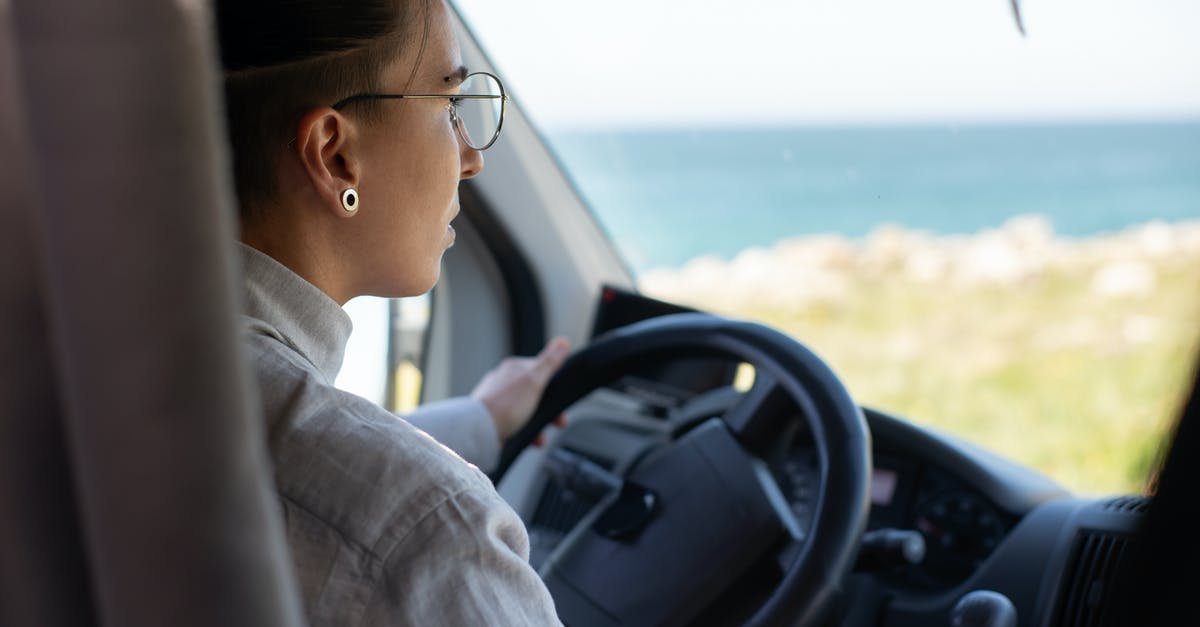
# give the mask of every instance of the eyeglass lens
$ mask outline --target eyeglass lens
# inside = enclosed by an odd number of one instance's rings
[[[471,74],[461,86],[461,95],[475,95],[496,96],[492,98],[466,98],[458,100],[456,105],[459,128],[467,144],[476,149],[486,148],[494,141],[500,129],[503,106],[501,85],[495,78],[487,74]]]

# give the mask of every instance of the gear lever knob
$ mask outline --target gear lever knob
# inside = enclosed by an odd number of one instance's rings
[[[1003,594],[988,590],[975,590],[964,595],[953,608],[950,615],[950,627],[1017,627],[1017,612],[1012,602]]]

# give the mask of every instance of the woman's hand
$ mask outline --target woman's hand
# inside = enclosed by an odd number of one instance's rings
[[[482,402],[490,412],[497,432],[503,442],[529,420],[540,399],[548,381],[564,362],[569,352],[569,344],[565,338],[557,337],[549,342],[536,357],[510,357],[505,359],[496,367],[487,373],[471,393],[472,397]]]

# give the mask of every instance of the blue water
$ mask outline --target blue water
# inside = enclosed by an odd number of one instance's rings
[[[812,128],[583,132],[549,133],[550,142],[604,227],[635,271],[678,265],[704,253],[729,258],[750,246],[767,246],[784,238],[821,233],[861,237],[884,222],[944,234],[966,234],[997,226],[1016,214],[1040,214],[1049,218],[1057,233],[1076,237],[1107,232],[1157,219],[1169,221],[1200,219],[1200,122],[1182,123],[1012,126]]]

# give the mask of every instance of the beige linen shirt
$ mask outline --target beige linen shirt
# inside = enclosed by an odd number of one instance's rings
[[[471,399],[457,399],[430,406],[403,420],[373,403],[332,386],[352,327],[348,315],[321,291],[263,253],[239,244],[245,272],[245,344],[258,381],[287,535],[308,619],[312,625],[560,625],[547,589],[528,563],[528,536],[520,519],[498,495],[485,475],[450,449],[487,468],[495,463],[500,445],[485,407]]]

